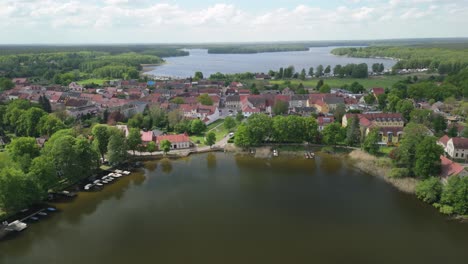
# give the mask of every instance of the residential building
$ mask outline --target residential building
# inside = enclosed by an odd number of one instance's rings
[[[448,136],[444,136],[438,140],[438,144],[442,146],[443,147],[446,154],[451,158],[457,160],[467,160],[468,158],[468,138],[464,138],[460,137],[449,138]]]
[[[171,150],[178,149],[186,149],[191,147],[190,139],[188,135],[186,134],[181,134],[177,135],[164,135],[156,137],[156,143],[158,146],[160,150],[161,148],[161,143],[163,140],[167,140],[172,143],[171,144]]]

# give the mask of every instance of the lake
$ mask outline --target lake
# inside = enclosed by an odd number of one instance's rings
[[[47,263],[113,263],[200,263],[204,264],[233,263],[422,263],[464,263],[468,257],[468,226],[441,215],[432,207],[424,204],[411,195],[403,194],[378,178],[364,174],[352,167],[346,159],[319,154],[315,160],[283,157],[271,159],[261,159],[225,153],[198,154],[184,159],[148,162],[142,171],[120,179],[100,192],[81,193],[73,202],[55,205],[62,211],[38,223],[33,224],[14,239],[0,242],[0,264]]]
[[[155,76],[179,77],[182,78],[193,76],[196,71],[201,71],[207,77],[215,72],[228,73],[259,72],[267,73],[270,69],[278,71],[280,67],[287,67],[292,64],[297,72],[305,68],[307,73],[310,67],[316,67],[321,64],[325,67],[330,64],[332,68],[338,64],[344,65],[352,63],[367,63],[371,67],[373,63],[383,63],[386,69],[390,68],[397,62],[389,59],[355,58],[340,56],[336,56],[330,53],[335,47],[313,47],[307,51],[285,52],[275,52],[251,54],[208,54],[207,49],[188,49],[190,56],[174,57],[165,58],[166,63],[157,67],[146,73]]]

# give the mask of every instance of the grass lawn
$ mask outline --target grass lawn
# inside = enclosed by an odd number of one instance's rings
[[[216,137],[216,141],[218,141],[225,137],[229,132],[224,126],[224,119],[221,119],[207,126],[207,130],[206,130],[205,134],[211,131],[215,133]],[[191,141],[195,143],[196,143],[198,139],[201,143],[196,145],[199,147],[201,147],[205,146],[204,141],[205,135],[200,135],[198,136],[192,136],[190,137]],[[231,131],[235,131],[236,127]]]
[[[369,89],[375,87],[381,87],[385,88],[390,87],[395,83],[401,80],[407,79],[408,76],[412,76],[416,75],[420,78],[427,78],[431,75],[425,74],[414,74],[412,75],[399,75],[377,76],[373,76],[365,79],[349,78],[324,78],[324,83],[328,85],[333,88],[341,87],[346,84],[351,84],[356,81],[364,86],[364,88]],[[317,77],[313,79],[303,81],[299,80],[290,80],[291,84],[296,85],[302,82],[305,87],[316,87],[316,85],[319,80]],[[272,84],[278,84],[280,85],[284,84],[284,80],[273,80],[269,82]]]
[[[76,82],[80,85],[84,85],[94,83],[100,85],[104,85],[102,84],[106,81],[108,81],[108,79],[90,78],[92,79],[88,79]]]

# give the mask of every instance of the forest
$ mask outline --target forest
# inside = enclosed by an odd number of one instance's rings
[[[137,79],[142,68],[141,64],[159,64],[164,61],[160,57],[175,56],[183,56],[189,54],[185,51],[176,49],[162,48],[160,49],[154,48],[115,46],[108,47],[104,46],[81,46],[77,47],[69,46],[60,46],[56,47],[48,46],[8,46],[0,51],[0,76],[11,78],[20,77],[28,77],[34,82],[44,84],[53,83],[63,85],[67,85],[71,82],[93,78],[112,79]]]
[[[468,43],[463,43],[455,44],[432,44],[405,46],[377,46],[365,47],[337,48],[332,50],[332,54],[340,56],[345,56],[365,58],[376,57],[385,57],[399,59],[399,60],[393,68],[394,70],[403,69],[419,69],[426,68],[431,72],[437,72],[441,74],[450,74],[457,73],[468,66]]]

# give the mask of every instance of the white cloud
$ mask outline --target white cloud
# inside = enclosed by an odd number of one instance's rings
[[[292,7],[277,8],[261,11],[250,10],[231,4],[202,5],[198,8],[190,8],[169,2],[157,3],[145,0],[83,0],[0,0],[0,29],[14,33],[4,42],[46,42],[50,43],[62,41],[60,35],[68,35],[67,41],[81,42],[88,39],[93,42],[168,42],[247,41],[338,39],[386,38],[405,37],[430,37],[427,32],[432,32],[433,36],[468,36],[462,27],[453,25],[467,24],[468,3],[462,0],[445,1],[441,0],[345,0],[346,6],[327,7],[305,4]],[[410,28],[405,23],[412,23]]]

